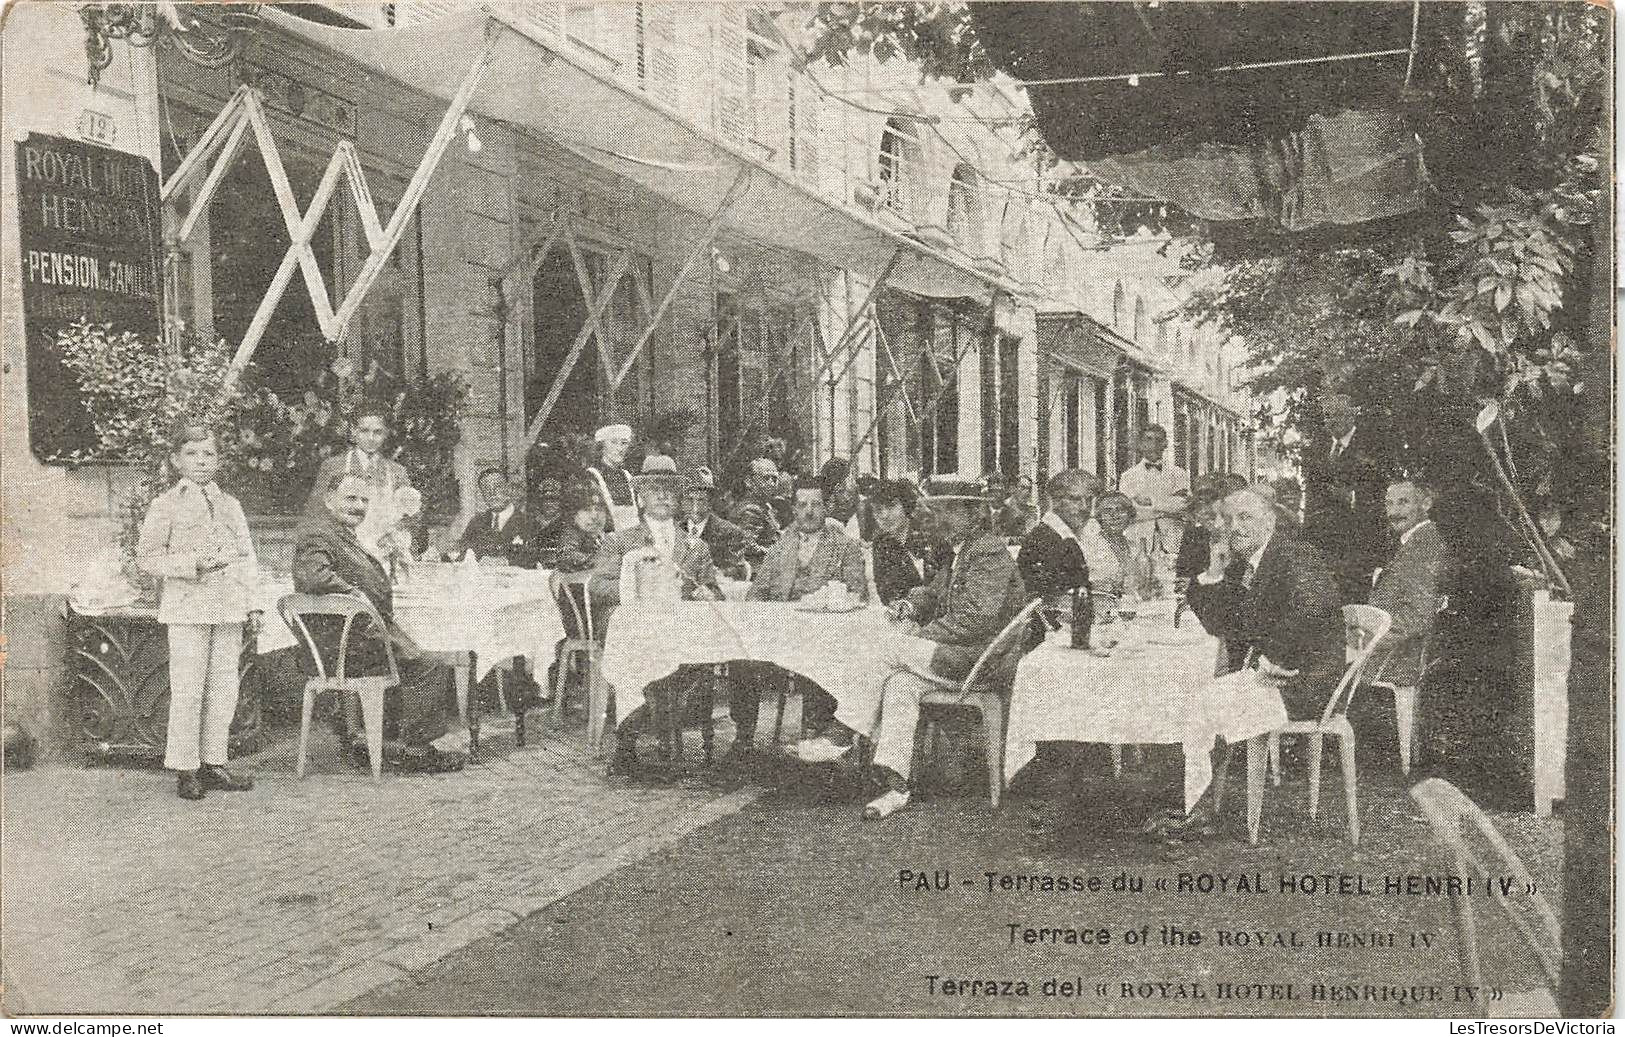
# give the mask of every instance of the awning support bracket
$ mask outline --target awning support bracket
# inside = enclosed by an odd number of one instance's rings
[[[902,255],[903,248],[896,247],[877,278],[870,286],[862,301],[849,318],[840,338],[831,347],[813,374],[812,383],[816,386],[820,380],[833,366],[836,357],[847,351],[845,363],[840,373],[829,380],[832,385],[839,382],[856,358],[861,348],[861,342],[853,343],[855,336],[862,326],[867,324],[870,307],[880,291],[887,283]]]
[[[633,256],[631,250],[621,250],[611,270],[589,306],[587,319],[579,330],[557,373],[546,397],[539,408],[527,431],[527,442],[534,443],[563,390],[568,379],[589,339],[593,337],[598,323],[613,297],[620,281],[630,267]],[[567,240],[572,240],[567,228],[565,232]],[[584,285],[583,292],[589,291],[591,287]]]
[[[343,340],[350,323],[400,241],[471,100],[487,72],[503,29],[494,21],[487,24],[485,45],[469,68],[387,225],[381,224],[359,157],[350,141],[339,141],[308,209],[301,211],[288,179],[260,94],[248,84],[239,87],[161,188],[161,200],[169,203],[213,159],[208,173],[174,242],[188,240],[215,196],[250,130],[259,148],[290,238],[290,245],[235,354],[224,384],[233,385],[251,360],[296,266],[300,269],[323,335],[333,341]],[[347,177],[370,251],[336,311],[310,244],[342,174]]]
[[[740,169],[707,226],[699,241],[686,257],[677,274],[651,315],[648,324],[619,368],[610,379],[610,392],[617,390],[650,340],[701,256],[707,254],[729,212],[748,187],[750,170],[749,165],[741,165]]]
[[[964,360],[977,345],[993,341],[996,328],[996,315],[999,298],[996,290],[990,300],[985,333],[978,337],[969,337],[964,347],[956,353],[953,366],[946,379],[942,379],[941,383],[924,408],[924,413],[934,413],[941,398],[957,381],[960,368]],[[895,396],[882,406],[878,404],[873,419],[861,438],[854,443],[848,453],[849,460],[856,458],[858,453],[878,427],[886,412],[897,401]]]

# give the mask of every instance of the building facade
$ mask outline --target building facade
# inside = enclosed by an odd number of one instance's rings
[[[537,448],[613,419],[664,432],[680,462],[732,473],[764,435],[789,439],[812,466],[844,456],[860,471],[902,477],[1091,469],[1110,479],[1131,462],[1133,437],[1149,421],[1169,427],[1177,461],[1194,471],[1251,469],[1238,347],[1163,317],[1177,304],[1153,244],[1101,240],[1085,211],[1049,196],[1018,141],[1023,95],[997,83],[950,91],[902,61],[806,65],[808,8],[699,3],[421,3],[264,6],[244,52],[221,68],[198,66],[171,48],[112,43],[112,63],[94,88],[85,82],[84,27],[72,6],[22,3],[7,18],[4,123],[11,142],[40,131],[136,154],[169,180],[246,83],[262,107],[276,156],[252,132],[239,135],[233,161],[206,164],[164,203],[164,318],[233,343],[258,335],[251,362],[265,385],[294,394],[339,353],[408,378],[456,371],[470,386],[457,465],[465,510],[473,506],[475,474],[489,465],[532,477]],[[114,465],[70,469],[41,463],[23,440],[31,402],[25,389],[20,256],[4,255],[7,707],[39,727],[62,727],[49,702],[62,681],[61,601],[82,571],[87,546],[116,544],[118,495],[136,476]],[[341,146],[352,154],[366,189],[340,183],[319,213],[312,204]],[[337,346],[322,325],[359,282]],[[380,227],[405,205],[396,242],[380,251]],[[459,104],[454,130],[437,162],[424,164]],[[6,239],[16,241],[17,195],[6,193]]]

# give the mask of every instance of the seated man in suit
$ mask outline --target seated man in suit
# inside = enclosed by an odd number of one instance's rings
[[[362,476],[339,473],[332,478],[322,513],[302,520],[297,531],[293,568],[294,587],[298,593],[321,595],[347,594],[361,596],[370,601],[388,627],[383,631],[370,630],[362,619],[353,628],[346,661],[347,675],[387,673],[382,637],[387,637],[393,645],[402,680],[397,699],[386,699],[386,726],[395,719],[401,744],[386,745],[386,760],[405,770],[424,773],[461,770],[463,756],[439,751],[429,743],[445,733],[444,712],[449,673],[444,667],[422,659],[422,653],[393,622],[391,584],[383,567],[358,541],[355,530],[366,520],[371,488]],[[335,672],[342,621],[334,617],[316,617],[310,624],[329,674]],[[369,764],[359,713],[351,695],[344,704],[353,761],[361,767]]]
[[[674,473],[655,472],[635,478],[640,522],[629,529],[618,529],[604,538],[588,585],[595,625],[601,622],[607,631],[612,609],[637,594],[660,595],[668,592],[685,600],[717,600],[721,597],[709,549],[704,541],[690,536],[676,518],[678,503],[686,482]],[[668,692],[668,688],[651,686],[646,693],[646,702],[620,722],[612,773],[629,773],[636,764],[636,741],[648,717],[648,702]],[[637,586],[623,586],[622,575],[639,582]],[[680,673],[656,684],[665,685],[682,677]]]
[[[1421,678],[1424,652],[1438,616],[1441,589],[1451,566],[1449,551],[1430,513],[1435,498],[1432,490],[1424,484],[1409,478],[1392,481],[1386,490],[1385,505],[1386,519],[1397,544],[1391,559],[1379,571],[1369,603],[1389,613],[1391,624],[1387,637],[1390,647],[1378,678],[1399,687],[1416,687]]]
[[[1344,668],[1344,626],[1333,572],[1320,552],[1277,524],[1277,513],[1267,496],[1249,488],[1229,495],[1219,505],[1224,537],[1213,546],[1209,566],[1192,581],[1187,591],[1189,607],[1209,633],[1225,642],[1228,673],[1250,667],[1279,687],[1289,720],[1318,719]],[[1234,746],[1226,746],[1209,793],[1220,796]],[[1190,816],[1204,824],[1212,821],[1208,795]]]
[[[939,571],[952,562],[952,548],[930,532],[928,510],[920,503],[918,490],[906,480],[889,480],[878,484],[872,489],[869,502],[875,528],[872,550],[872,567],[875,590],[881,603],[889,605],[922,584],[929,583]]]
[[[828,523],[824,482],[803,479],[795,486],[792,526],[766,554],[748,592],[747,600],[784,602],[796,601],[836,580],[864,601],[868,598],[865,562],[861,546]],[[782,670],[770,664],[746,661],[730,665],[732,692],[729,712],[736,725],[736,738],[723,762],[740,763],[750,755],[754,740],[762,688],[780,685],[789,678]],[[803,725],[818,731],[833,717],[833,698],[807,681],[797,681],[803,700]]]
[[[730,519],[749,537],[745,550],[745,560],[757,564],[779,537],[783,526],[775,510],[774,497],[778,490],[780,474],[776,463],[769,457],[758,457],[750,462],[749,472],[745,480],[745,492]]]
[[[353,419],[350,434],[352,449],[325,458],[320,464],[303,512],[303,519],[320,519],[325,512],[327,495],[335,477],[346,474],[360,476],[368,485],[370,504],[367,519],[355,532],[369,552],[381,557],[389,552],[379,541],[398,524],[393,497],[396,491],[412,486],[410,476],[405,467],[387,455],[382,448],[390,436],[391,414],[386,406],[370,404],[360,409]],[[420,518],[406,525],[414,530]]]
[[[736,576],[743,574],[746,548],[751,538],[742,528],[717,514],[713,507],[716,488],[714,477],[709,469],[701,467],[690,476],[683,500],[684,522],[689,535],[704,541],[710,548],[714,566],[720,571]]]
[[[482,562],[532,568],[537,565],[541,552],[542,528],[517,501],[516,489],[500,469],[488,468],[480,473],[477,483],[485,508],[470,518],[451,552],[453,560],[462,560],[470,551]]]
[[[1219,511],[1225,534],[1223,546],[1215,548],[1208,568],[1198,575],[1188,590],[1190,607],[1209,633],[1226,641],[1230,671],[1250,665],[1281,681],[1282,695],[1291,720],[1318,718],[1344,667],[1344,630],[1336,586],[1329,566],[1320,552],[1277,526],[1276,511],[1264,496],[1250,489],[1234,493],[1221,502]]]
[[[479,474],[477,485],[486,508],[472,515],[450,553],[452,560],[461,560],[471,553],[483,564],[536,568],[541,556],[544,536],[543,529],[518,502],[522,497],[522,490],[513,484],[499,468],[487,468]],[[514,686],[506,691],[521,715],[525,704],[538,696],[539,692],[525,658],[513,659]],[[480,685],[479,693],[491,700],[497,700],[498,674],[494,670]]]
[[[881,819],[904,807],[910,799],[909,783],[921,697],[936,686],[916,674],[924,672],[962,680],[980,656],[1022,608],[1028,596],[1002,536],[992,529],[985,498],[975,484],[945,481],[928,499],[934,524],[955,550],[953,564],[894,604],[891,612],[906,636],[899,638],[880,689],[879,715],[872,727],[874,777],[884,791],[865,807],[865,818]],[[793,752],[805,762],[823,762],[841,757],[849,748],[828,734],[796,744]],[[1019,650],[992,666],[995,681],[1012,675]]]

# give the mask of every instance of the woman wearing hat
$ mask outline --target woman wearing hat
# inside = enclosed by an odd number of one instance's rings
[[[610,521],[608,528],[612,531],[632,528],[638,524],[637,496],[632,477],[624,468],[624,463],[632,441],[632,429],[626,424],[611,424],[598,429],[594,436],[599,459],[587,468],[588,477],[594,482]]]

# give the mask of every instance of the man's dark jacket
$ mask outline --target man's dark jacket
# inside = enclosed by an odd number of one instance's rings
[[[534,568],[540,559],[546,531],[523,507],[516,507],[506,522],[498,529],[493,526],[493,511],[482,510],[470,518],[452,552],[455,560],[461,560],[468,551],[472,550],[476,558],[500,557],[506,560],[508,564],[524,568]]]
[[[1028,595],[1049,601],[1077,589],[1084,593],[1090,593],[1090,579],[1087,561],[1076,538],[1069,536],[1064,537],[1044,522],[1039,522],[1026,535],[1022,542],[1017,561]],[[1032,643],[1042,642],[1046,627],[1043,617],[1034,615],[1031,634]]]
[[[877,532],[872,547],[872,566],[875,585],[881,603],[888,605],[931,580],[938,571],[952,563],[953,553],[951,546],[906,529],[899,535]],[[922,560],[923,575],[915,565],[916,557]]]
[[[1247,559],[1234,559],[1220,582],[1209,585],[1193,579],[1187,593],[1189,605],[1209,633],[1225,641],[1231,671],[1242,667],[1250,653],[1263,656],[1276,666],[1300,672],[1283,685],[1282,693],[1289,716],[1294,720],[1318,718],[1344,669],[1344,629],[1337,589],[1330,569],[1321,553],[1278,527],[1264,549],[1250,588],[1243,586]]]
[[[363,594],[392,628],[391,582],[381,563],[361,546],[352,531],[324,508],[321,512],[303,519],[296,530],[293,569],[294,588],[297,593],[320,595]],[[354,620],[346,665],[347,676],[378,675],[388,671],[380,638],[390,636],[390,631],[375,631],[364,617]],[[314,617],[308,622],[329,673],[336,674],[337,650],[343,622],[336,617]]]
[[[1347,446],[1335,460],[1331,459],[1331,440],[1321,437],[1302,453],[1305,488],[1304,538],[1322,551],[1332,568],[1345,600],[1365,602],[1373,571],[1381,564],[1388,539],[1384,503],[1390,467],[1390,450],[1375,432],[1362,425],[1355,428]]]

